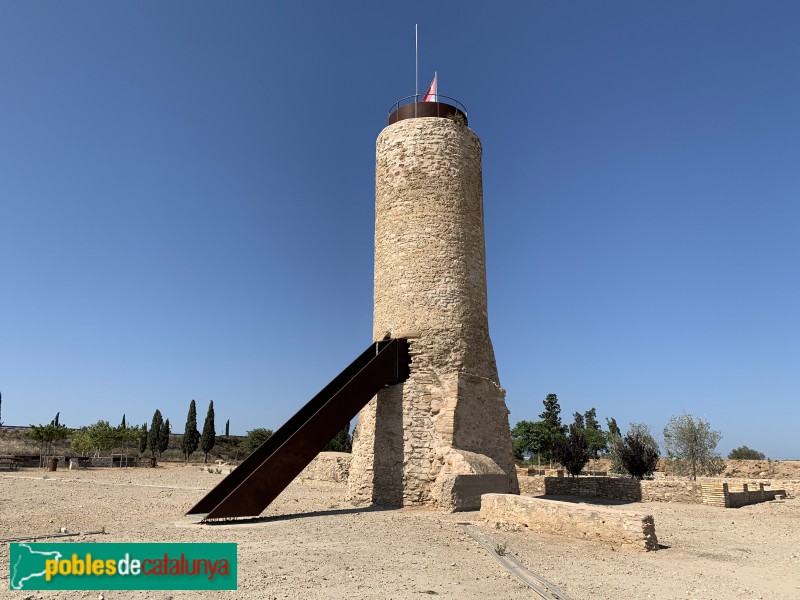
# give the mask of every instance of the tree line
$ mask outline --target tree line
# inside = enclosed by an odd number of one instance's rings
[[[215,415],[213,400],[209,401],[202,432],[197,430],[197,418],[196,401],[192,399],[189,406],[185,428],[180,443],[180,448],[187,463],[192,454],[199,449],[204,453],[204,463],[207,463],[208,455],[216,444]],[[169,419],[163,420],[160,410],[156,409],[152,419],[149,433],[145,423],[140,440],[140,452],[150,451],[154,459],[158,459],[168,447],[171,430]],[[229,419],[226,423],[226,438],[229,432]]]
[[[149,426],[146,422],[139,426],[129,426],[124,413],[119,426],[112,426],[108,421],[102,420],[74,432],[72,437],[71,448],[82,456],[88,456],[91,452],[98,456],[117,450],[126,454],[136,448],[142,456],[149,452],[156,461],[169,448],[172,426],[169,419],[164,419],[160,409],[156,409]],[[198,430],[196,401],[192,399],[189,405],[186,421],[179,445],[184,461],[188,462],[193,453],[200,450],[203,454],[205,464],[217,441],[213,400],[209,402],[202,430]],[[51,454],[54,443],[68,437],[72,430],[59,422],[60,412],[48,425],[32,425],[28,435],[40,444],[40,460]],[[272,435],[273,431],[265,428],[257,428],[248,431],[241,449],[249,455]],[[353,446],[348,422],[325,447],[324,451],[350,452]],[[230,439],[230,419],[225,422],[225,439]]]
[[[72,433],[71,448],[81,455],[86,456],[93,451],[96,456],[118,449],[126,454],[136,448],[141,455],[149,451],[154,459],[158,459],[169,447],[172,427],[169,419],[164,419],[160,410],[156,408],[149,429],[147,423],[137,426],[127,425],[125,413],[119,425],[113,426],[105,419],[74,431],[60,422],[60,413],[47,425],[31,425],[27,435],[33,440],[39,443],[40,461],[51,453],[55,443],[65,439]],[[191,400],[185,431],[180,443],[182,451],[186,459],[199,448],[203,451],[205,462],[216,441],[213,400],[209,404],[202,433],[198,432],[196,424],[196,402]],[[229,435],[230,420],[225,423],[225,436]]]
[[[543,460],[553,466],[557,461],[572,476],[577,476],[591,459],[604,455],[611,459],[611,471],[640,479],[652,475],[662,453],[648,426],[641,423],[632,423],[624,435],[614,418],[606,418],[607,428],[605,432],[598,421],[595,408],[573,414],[573,422],[565,425],[560,418],[561,408],[556,394],[548,394],[543,402],[544,408],[537,421],[519,421],[511,431],[514,457],[521,462],[526,456],[536,457],[538,465]],[[694,480],[699,475],[718,475],[725,469],[724,460],[714,451],[722,436],[720,432],[712,429],[708,421],[687,413],[670,418],[663,431],[664,445],[671,470],[678,474],[690,476]],[[729,453],[730,459],[765,459],[764,454],[743,445]]]

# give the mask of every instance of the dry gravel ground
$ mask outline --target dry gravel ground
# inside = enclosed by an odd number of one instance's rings
[[[105,528],[108,535],[86,538],[91,541],[238,542],[239,588],[236,592],[104,592],[104,598],[293,598],[406,599],[433,597],[453,599],[532,599],[535,594],[507,574],[500,565],[459,528],[457,522],[476,521],[477,513],[444,514],[425,510],[357,510],[345,502],[343,485],[292,484],[266,512],[264,519],[246,524],[205,526],[187,522],[181,515],[222,477],[193,467],[169,466],[153,469],[99,469],[50,473],[30,469],[0,474],[0,538],[57,531],[61,526],[77,532]],[[669,548],[649,553],[620,552],[601,545],[494,528],[493,524],[480,524],[482,531],[496,539],[530,569],[554,583],[575,600],[632,599],[729,599],[733,598],[800,599],[800,500],[789,500],[782,504],[767,503],[733,510],[691,505],[651,503],[624,506],[654,514],[659,542]],[[33,593],[8,591],[9,562],[8,545],[0,546],[0,598],[98,598],[98,592]]]

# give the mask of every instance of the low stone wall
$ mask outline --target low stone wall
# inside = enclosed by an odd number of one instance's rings
[[[18,467],[34,468],[40,466],[40,459],[38,456],[34,457],[24,456],[26,457],[17,457],[17,463]],[[63,463],[59,463],[60,465]]]
[[[756,491],[760,491],[763,486],[765,492],[784,496],[788,498],[792,498],[796,497],[796,492],[800,492],[800,481],[796,480],[785,480],[750,478],[726,478],[719,477],[715,478],[699,478],[697,482],[702,485],[721,488],[722,484],[727,485],[728,493],[737,493],[744,492],[744,486],[747,486],[749,492]],[[712,502],[703,502],[707,504],[715,504]]]
[[[506,494],[484,494],[481,498],[480,517],[489,523],[523,526],[536,532],[605,543],[615,547],[650,551],[658,548],[653,517],[646,514],[609,507],[602,507]]]
[[[665,502],[672,502],[702,504],[702,497],[701,484],[695,481],[677,480],[645,480],[638,482],[629,479],[628,481],[639,483],[641,487],[642,496],[640,501]]]
[[[725,483],[703,483],[702,488],[704,504],[731,508],[735,508],[775,500],[776,496],[786,497],[786,491],[782,489],[772,489],[766,490],[763,483],[737,485]]]
[[[566,476],[563,468],[535,467],[522,467],[517,465],[515,466],[518,477],[531,476],[543,476],[562,477]],[[606,469],[582,469],[580,473],[581,476],[608,476],[610,472]]]
[[[528,496],[538,496],[545,495],[611,499],[634,502],[674,502],[736,507],[774,499],[775,495],[792,496],[794,488],[783,486],[779,489],[763,489],[770,486],[769,482],[746,482],[702,479],[698,481],[664,479],[639,481],[631,478],[603,477],[551,477],[529,476],[519,478],[521,494]],[[737,496],[728,499],[731,494],[745,493],[744,488],[750,493],[746,498]],[[763,500],[758,500],[759,496],[757,492],[763,492]]]
[[[545,495],[605,498],[636,502],[642,500],[641,481],[625,478],[594,477],[554,478],[545,477]]]
[[[658,501],[696,503],[702,503],[700,483],[676,480],[640,481],[634,479],[618,477],[519,477],[521,494],[533,496],[542,495],[589,497],[611,499],[633,502],[646,501]]]
[[[782,480],[778,481],[773,481],[776,488],[778,487],[784,490],[787,498],[795,498],[800,491],[800,480]]]
[[[127,467],[150,466],[150,458],[138,458],[131,456],[126,458],[116,456],[112,457],[90,457],[86,458],[80,457],[66,457],[63,463],[59,463],[59,468],[69,468],[70,462],[74,462],[74,468],[91,467]]]
[[[524,496],[538,496],[545,495],[545,477],[539,476],[523,476],[518,473],[518,479],[520,491],[520,494]]]
[[[542,468],[522,467],[516,466],[516,472],[518,477],[536,476],[540,476],[547,475],[548,469]]]
[[[132,456],[126,457],[115,456],[95,457],[55,456],[49,456],[44,458],[45,469],[51,458],[58,458],[57,470],[69,469],[70,460],[74,462],[74,468],[79,466],[80,468],[93,467],[126,467],[149,466],[149,458],[142,459]],[[40,458],[37,456],[23,456],[18,458],[18,466],[29,468],[36,468],[40,467]]]
[[[310,481],[326,483],[343,483],[347,482],[349,474],[350,464],[352,456],[350,453],[332,452],[322,452],[298,475],[297,480],[302,481]]]

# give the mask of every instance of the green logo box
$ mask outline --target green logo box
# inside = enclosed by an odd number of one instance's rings
[[[10,590],[237,590],[237,543],[59,543],[10,543]]]

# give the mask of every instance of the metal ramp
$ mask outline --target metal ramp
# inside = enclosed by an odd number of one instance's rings
[[[408,340],[400,338],[373,343],[368,348],[215,487],[186,514],[205,520],[258,516],[322,450],[325,446],[384,386],[400,383],[409,376]]]

